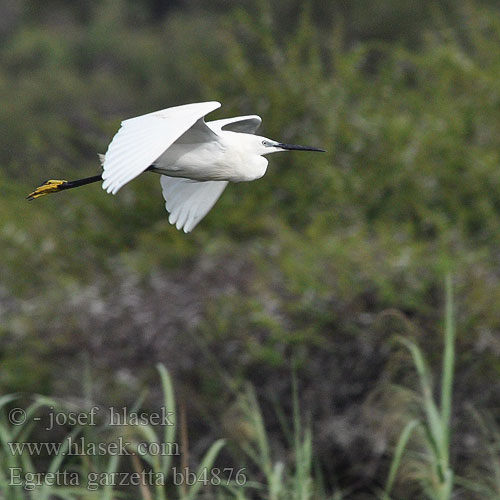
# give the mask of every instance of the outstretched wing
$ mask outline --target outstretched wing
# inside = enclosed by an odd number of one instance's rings
[[[199,182],[183,178],[170,177],[162,175],[161,180],[162,191],[166,202],[166,209],[170,213],[169,222],[176,225],[177,229],[183,229],[185,233],[190,233],[202,219],[211,209],[227,186],[228,181],[207,181]]]
[[[207,122],[208,126],[217,133],[224,130],[235,132],[254,134],[261,124],[262,120],[258,115],[248,115],[247,116],[243,116],[217,120]]]
[[[197,103],[174,107],[125,120],[121,123],[121,127],[111,142],[105,155],[103,166],[103,189],[114,194],[124,185],[146,170],[156,159],[182,135],[207,114],[221,106],[219,102],[211,102]]]

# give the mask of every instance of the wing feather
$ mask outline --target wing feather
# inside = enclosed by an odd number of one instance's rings
[[[177,229],[183,229],[185,233],[191,232],[196,226],[206,215],[211,209],[227,186],[228,181],[207,181],[199,182],[183,178],[170,177],[162,175],[161,180],[162,191],[165,199],[167,211],[170,213],[169,222],[176,225]]]
[[[208,102],[191,104],[169,108],[126,120],[121,123],[121,127],[111,142],[105,155],[103,166],[103,189],[114,194],[124,185],[147,169],[175,141],[208,113],[220,107],[220,102]]]
[[[217,133],[224,130],[235,132],[247,133],[254,134],[261,124],[262,120],[258,115],[247,115],[236,117],[216,120],[207,122],[208,126]]]

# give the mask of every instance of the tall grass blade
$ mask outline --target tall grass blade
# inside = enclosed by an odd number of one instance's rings
[[[442,435],[442,420],[438,409],[434,401],[432,390],[432,386],[430,378],[430,371],[419,347],[413,342],[401,337],[400,342],[407,347],[411,354],[419,377],[423,400],[423,405],[426,416],[428,435],[435,453],[439,453],[440,443]]]
[[[211,446],[205,455],[198,468],[196,478],[207,476],[207,480],[210,482],[211,479],[212,467],[217,456],[221,449],[225,444],[225,440],[219,439]],[[189,489],[185,498],[187,500],[194,500],[203,483],[204,482],[197,479]]]
[[[174,443],[176,430],[176,411],[174,391],[171,377],[166,368],[163,364],[158,364],[157,367],[161,379],[164,397],[164,403],[165,411],[169,412],[173,415],[174,425],[165,425],[164,442],[169,444]],[[163,457],[163,462],[161,471],[166,477],[168,474],[168,470],[171,465],[172,457],[169,455]]]
[[[106,471],[106,476],[111,477],[117,470],[120,458],[119,455],[114,455],[110,457],[107,470]],[[113,500],[113,484],[108,484],[103,488],[102,500]]]
[[[52,460],[47,471],[48,474],[54,474],[59,471],[64,460],[69,447],[70,442],[74,440],[74,439],[81,429],[77,427],[66,437],[57,453]],[[45,483],[42,487],[39,496],[37,496],[37,500],[48,500],[50,496],[54,493],[55,488],[48,483]]]
[[[443,368],[441,392],[441,414],[442,422],[441,426],[443,431],[442,450],[443,467],[447,469],[449,461],[450,429],[450,424],[452,404],[453,379],[454,361],[454,354],[455,332],[452,282],[451,275],[446,275],[446,296],[445,329],[445,348],[443,360]]]
[[[400,436],[397,443],[393,459],[391,465],[385,489],[384,490],[383,500],[390,500],[389,496],[393,486],[401,461],[404,452],[414,430],[419,424],[419,420],[415,419],[407,423]]]

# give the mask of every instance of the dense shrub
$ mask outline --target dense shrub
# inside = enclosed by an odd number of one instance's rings
[[[366,404],[370,394],[391,376],[393,353],[389,339],[401,326],[380,313],[392,308],[412,321],[430,352],[440,352],[443,271],[451,269],[456,278],[459,314],[457,415],[468,402],[484,407],[498,406],[498,334],[500,177],[500,24],[497,7],[470,1],[434,9],[408,2],[376,3],[368,9],[336,3],[242,2],[237,7],[218,1],[210,10],[196,2],[182,2],[152,23],[147,7],[136,23],[125,2],[118,1],[71,8],[52,1],[46,5],[51,13],[14,12],[12,29],[2,31],[0,86],[2,94],[0,148],[2,196],[0,200],[1,275],[0,280],[2,391],[26,390],[62,394],[72,394],[81,369],[81,352],[89,352],[102,381],[102,399],[126,398],[122,380],[138,385],[153,378],[151,359],[165,362],[189,403],[193,433],[218,433],[216,418],[209,429],[196,423],[206,413],[223,417],[234,396],[227,383],[240,387],[250,379],[270,408],[274,397],[286,408],[290,389],[290,365],[296,362],[304,400],[311,414],[320,466],[332,476],[365,489],[387,471],[387,440],[378,432]],[[224,107],[213,116],[258,113],[264,117],[262,134],[276,139],[326,147],[327,155],[287,154],[272,156],[267,177],[253,184],[230,186],[206,220],[187,238],[168,224],[156,176],[144,175],[112,198],[94,186],[27,204],[22,196],[45,178],[90,176],[99,168],[96,153],[103,151],[122,118],[174,104],[219,98]],[[474,448],[464,431],[460,445]]]

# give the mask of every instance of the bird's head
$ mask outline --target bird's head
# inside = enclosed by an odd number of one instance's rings
[[[276,152],[284,151],[297,150],[304,151],[323,152],[327,152],[323,149],[314,147],[298,145],[291,144],[280,142],[260,136],[254,135],[253,146],[258,150],[258,154],[263,155]]]

